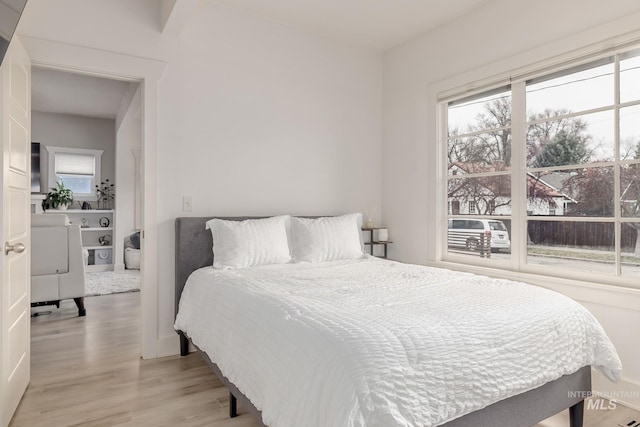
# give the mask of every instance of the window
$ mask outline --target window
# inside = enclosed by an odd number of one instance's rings
[[[509,85],[471,98],[459,100],[449,103],[447,113],[449,128],[447,143],[447,200],[454,206],[469,206],[464,214],[476,216],[497,215],[509,217],[511,210],[511,94]],[[449,248],[451,253],[460,253],[459,245],[451,244]],[[467,256],[475,256],[481,253],[470,249]],[[502,256],[508,256],[508,248]],[[448,238],[448,243],[457,243]],[[461,214],[460,210],[453,214]]]
[[[92,182],[95,176],[95,156],[88,154],[69,153],[63,152],[56,152],[54,156],[55,172],[57,179],[63,181],[66,187],[70,188],[74,193],[87,194],[92,192]]]
[[[469,213],[472,214],[476,214],[476,202],[472,200],[470,201],[469,202]]]
[[[513,244],[503,245],[492,258],[481,258],[477,252],[452,250],[443,238],[443,258],[457,262],[490,264],[495,267],[521,271],[539,272],[542,264],[550,274],[571,276],[571,271],[619,277],[621,281],[640,276],[640,124],[640,50],[612,53],[589,62],[569,64],[554,72],[511,80],[508,84],[476,94],[442,102],[441,107],[447,124],[442,133],[444,159],[446,166],[446,196],[448,207],[468,203],[468,215],[499,221],[513,240]],[[447,209],[446,220],[451,220],[452,209]]]
[[[100,182],[101,158],[103,150],[93,150],[69,148],[47,146],[49,171],[49,187],[53,187],[56,182],[62,181],[64,185],[73,191],[75,200],[95,200],[95,185]]]

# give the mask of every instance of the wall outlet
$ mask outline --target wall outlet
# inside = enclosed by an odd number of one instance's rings
[[[183,210],[184,212],[188,212],[192,211],[192,197],[190,196],[183,196]]]

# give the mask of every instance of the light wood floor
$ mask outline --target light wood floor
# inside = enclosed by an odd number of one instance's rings
[[[186,357],[170,357],[145,361],[139,358],[139,292],[86,298],[87,317],[79,318],[73,301],[64,301],[59,310],[54,307],[52,315],[32,317],[32,359],[31,382],[10,426],[47,427],[81,426],[86,427],[119,426],[189,426],[252,427],[257,426],[252,417],[239,407],[240,416],[232,420],[228,419],[228,392],[211,372],[197,353]]]
[[[123,426],[150,427],[162,426],[255,427],[259,425],[240,407],[240,417],[228,419],[228,392],[211,372],[197,353],[184,358],[178,356],[145,361],[139,359],[139,292],[86,298],[87,316],[79,319],[73,301],[66,301],[50,315],[32,318],[32,360],[31,383],[9,427],[58,427],[75,426],[92,427]],[[585,427],[615,427],[632,419],[640,420],[640,413],[618,405],[616,411],[586,411]],[[567,411],[541,423],[535,427],[569,427]]]

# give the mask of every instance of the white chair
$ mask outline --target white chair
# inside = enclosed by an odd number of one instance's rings
[[[86,311],[84,307],[85,285],[85,270],[80,226],[70,224],[67,215],[59,214],[38,214],[31,217],[31,306],[54,305],[59,308],[60,300],[73,298],[78,308],[79,316],[86,316]]]

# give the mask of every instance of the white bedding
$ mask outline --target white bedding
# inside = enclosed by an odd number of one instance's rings
[[[206,352],[228,378],[261,410],[265,424],[272,427],[355,426],[436,426],[503,399],[537,387],[591,364],[615,382],[621,375],[621,364],[614,347],[598,323],[588,311],[565,296],[536,286],[451,271],[369,258],[313,264],[272,265],[233,270],[200,269],[191,275],[184,290],[175,327],[185,332],[199,348]]]

